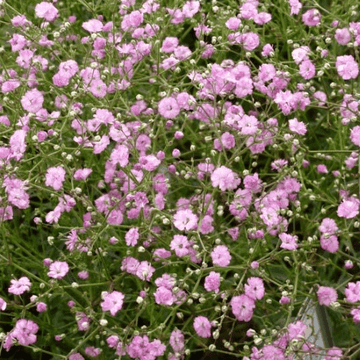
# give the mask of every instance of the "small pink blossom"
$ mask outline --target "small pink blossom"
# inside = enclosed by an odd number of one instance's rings
[[[120,292],[118,291],[113,291],[113,292],[106,294],[103,299],[104,301],[100,304],[102,309],[102,311],[110,311],[111,316],[115,316],[117,312],[121,310],[123,305],[123,301],[125,296]]]
[[[345,80],[356,79],[359,73],[359,68],[357,63],[352,55],[345,55],[343,56],[338,56],[336,62],[336,67],[338,74]]]
[[[354,197],[350,197],[346,199],[339,205],[339,206],[337,210],[337,215],[344,218],[349,219],[356,217],[359,213],[359,205],[360,203],[358,199]]]
[[[255,301],[247,295],[244,294],[239,296],[235,296],[231,299],[230,304],[232,308],[232,312],[239,321],[243,321],[248,322],[250,321],[253,315],[253,311],[255,307]]]
[[[353,144],[359,146],[360,146],[360,126],[355,126],[355,127],[351,129],[350,135],[350,139]]]
[[[315,26],[319,24],[321,20],[321,16],[320,12],[316,9],[311,9],[307,11],[302,15],[302,20],[306,26]]]
[[[298,246],[296,242],[297,241],[297,237],[285,233],[281,233],[280,235],[279,233],[279,237],[282,242],[283,243],[279,246],[282,248],[289,250],[296,250]]]
[[[47,21],[52,22],[59,16],[58,11],[54,6],[54,5],[49,2],[41,2],[35,6],[35,13],[37,17],[45,19]]]
[[[178,116],[180,112],[180,108],[176,100],[176,99],[169,97],[168,97],[161,99],[158,105],[158,110],[160,114],[161,115],[165,118],[169,119],[173,119],[177,117]]]
[[[215,247],[211,253],[211,256],[213,264],[218,266],[221,267],[225,267],[229,265],[231,260],[231,256],[227,246],[223,245],[219,245]]]
[[[51,270],[46,274],[50,277],[56,279],[60,279],[64,278],[69,271],[69,267],[67,263],[68,262],[55,261],[49,266],[49,270]]]
[[[207,338],[211,337],[211,324],[207,317],[201,316],[199,316],[194,319],[193,326],[198,336],[203,338]]]
[[[32,285],[30,281],[27,277],[22,277],[18,280],[16,280],[14,279],[9,282],[11,282],[11,286],[9,287],[8,292],[13,294],[16,295],[20,295],[24,293],[26,291],[30,291],[31,285]]]
[[[55,190],[57,191],[61,189],[63,187],[63,183],[65,179],[65,174],[66,174],[65,170],[62,166],[58,166],[56,167],[52,167],[47,169],[45,184],[46,186],[50,186],[51,187]]]
[[[219,292],[220,282],[220,273],[214,272],[216,271],[211,271],[209,275],[207,277],[206,275],[204,286],[205,290],[210,292],[211,291],[215,291],[213,292],[217,293]]]
[[[329,306],[331,303],[336,301],[337,299],[337,293],[335,289],[330,287],[328,287],[320,286],[317,292],[317,296],[319,301],[319,304],[322,305]]]
[[[190,209],[186,209],[184,210],[180,210],[175,213],[173,220],[174,226],[178,229],[182,231],[185,230],[185,231],[189,231],[197,227],[198,218]]]
[[[39,111],[42,107],[44,101],[44,97],[40,91],[36,89],[32,89],[32,90],[27,91],[21,99],[21,102],[23,109],[29,112],[35,113]]]

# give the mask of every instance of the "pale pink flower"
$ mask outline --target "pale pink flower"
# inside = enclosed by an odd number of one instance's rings
[[[215,246],[215,247],[211,253],[211,256],[213,264],[218,266],[221,267],[225,267],[229,265],[231,260],[231,256],[227,246],[223,245],[217,245],[219,246]]]
[[[215,291],[213,292],[217,293],[219,292],[220,282],[220,273],[214,272],[216,271],[211,271],[209,275],[207,277],[206,275],[204,286],[205,290],[210,292],[211,291]]]
[[[232,308],[232,312],[239,321],[243,321],[248,322],[250,321],[253,315],[253,311],[255,307],[255,301],[247,295],[244,294],[239,296],[235,296],[231,299],[230,304]]]
[[[343,56],[338,56],[336,62],[336,68],[339,75],[345,80],[353,79],[357,78],[357,77],[359,73],[359,68],[357,63],[352,55],[345,55]]]
[[[178,229],[182,231],[189,231],[197,227],[198,218],[190,209],[186,209],[184,210],[180,210],[175,213],[173,220],[174,226]]]
[[[330,287],[328,287],[320,286],[317,292],[317,296],[319,301],[319,304],[322,305],[329,306],[331,303],[336,301],[337,299],[337,293],[335,289]]]
[[[24,293],[26,291],[30,291],[31,285],[31,284],[30,280],[26,277],[22,277],[18,280],[16,280],[14,279],[9,282],[11,282],[11,286],[9,287],[8,292],[13,294],[16,295],[20,295]]]
[[[346,199],[339,205],[339,206],[337,210],[337,214],[339,217],[343,217],[347,219],[350,219],[356,217],[359,213],[359,205],[360,203],[358,199],[354,197],[350,197]]]
[[[66,276],[66,275],[69,271],[69,267],[67,263],[68,262],[55,261],[49,266],[49,270],[50,270],[47,274],[49,277],[57,279],[61,279]]]
[[[211,324],[207,317],[202,316],[198,316],[194,319],[193,326],[198,336],[202,337],[203,338],[207,338],[211,337]]]
[[[103,26],[102,22],[96,19],[92,19],[85,22],[81,25],[84,29],[91,33],[94,33],[99,32],[103,30]]]
[[[289,130],[293,132],[300,135],[305,135],[307,131],[306,126],[302,121],[298,121],[297,117],[293,119],[289,120]]]
[[[104,301],[100,304],[102,309],[102,311],[110,311],[111,316],[115,316],[117,312],[121,310],[123,305],[123,301],[125,296],[120,292],[116,291],[113,291],[113,292],[106,294],[103,299]]]
[[[59,16],[58,11],[54,6],[54,5],[49,2],[41,2],[35,6],[35,13],[37,17],[45,19],[47,21],[52,22]]]
[[[32,90],[27,91],[21,99],[21,102],[23,109],[29,112],[35,113],[39,111],[42,107],[44,101],[44,97],[40,91],[36,89],[32,89]]]
[[[264,297],[265,293],[265,289],[264,284],[262,279],[258,277],[251,277],[247,279],[247,284],[245,284],[245,294],[254,300],[260,300]]]
[[[302,15],[302,20],[306,26],[315,26],[320,23],[321,19],[321,15],[319,11],[316,9],[311,9],[307,11]]]
[[[360,126],[355,126],[355,127],[351,129],[350,135],[350,139],[353,144],[359,146],[360,146]]]
[[[211,180],[213,188],[214,187],[218,187],[223,191],[234,189],[236,189],[240,184],[241,180],[235,172],[234,172],[230,169],[224,166],[222,166],[216,169],[215,169],[211,175]]]
[[[351,303],[354,303],[360,301],[360,281],[355,282],[357,283],[351,282],[349,282],[344,292],[345,292],[346,300]]]
[[[65,179],[65,173],[66,175],[65,169],[61,166],[56,166],[58,167],[54,167],[48,168],[46,175],[45,185],[48,186],[52,187],[53,189],[57,191],[61,189],[63,187],[63,183]]]
[[[177,117],[178,116],[180,112],[180,108],[175,98],[167,97],[161,100],[158,104],[158,110],[160,114],[161,115],[165,118],[169,119],[173,119]]]

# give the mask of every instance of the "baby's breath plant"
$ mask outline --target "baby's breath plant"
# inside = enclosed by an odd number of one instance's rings
[[[0,0],[0,299],[0,357],[6,359],[169,359],[195,359],[294,360],[319,356],[327,360],[358,359],[360,351],[359,200],[360,173],[359,72],[360,17],[357,4],[348,0],[240,0],[104,0],[20,1]],[[311,309],[316,309],[326,339],[322,339]]]

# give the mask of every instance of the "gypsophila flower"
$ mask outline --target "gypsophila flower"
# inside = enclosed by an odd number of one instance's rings
[[[30,291],[31,285],[31,284],[30,280],[26,277],[21,277],[20,279],[16,280],[15,279],[11,280],[11,285],[8,289],[8,292],[13,294],[16,295],[20,295],[24,293],[26,291]]]
[[[212,271],[211,271],[209,275],[205,277],[204,287],[206,291],[213,291],[216,293],[220,292],[219,291],[220,283],[220,273],[219,273]]]
[[[177,117],[178,116],[180,112],[180,108],[175,98],[167,97],[159,101],[158,108],[160,115],[161,115],[165,118],[169,119],[173,119]]]
[[[337,299],[337,293],[335,289],[330,287],[328,287],[320,286],[317,292],[319,303],[321,305],[329,306],[331,303],[336,301]]]
[[[211,253],[211,256],[213,264],[218,266],[221,267],[225,267],[229,265],[231,260],[231,256],[227,246],[223,245],[219,245],[215,247]]]
[[[211,324],[207,317],[203,316],[199,316],[194,319],[193,326],[197,335],[200,337],[204,338],[208,338],[211,337]]]
[[[358,64],[355,61],[354,57],[351,55],[345,55],[343,56],[338,56],[336,62],[336,68],[339,75],[345,80],[355,79],[358,76],[359,70]]]
[[[113,292],[106,294],[104,298],[103,299],[104,301],[100,304],[102,309],[102,311],[110,311],[111,316],[115,316],[117,312],[121,310],[123,305],[123,301],[125,296],[120,292],[118,291],[113,291]]]
[[[236,318],[240,321],[244,321],[246,322],[250,321],[253,315],[253,311],[255,307],[255,301],[251,298],[244,294],[239,296],[235,296],[231,299],[230,304],[232,308],[232,311]]]
[[[58,166],[56,167],[52,167],[47,169],[47,171],[45,179],[45,185],[48,186],[52,187],[53,189],[57,191],[61,189],[63,187],[63,183],[65,179],[65,174],[66,174],[65,170],[62,166]]]
[[[61,279],[66,276],[66,275],[69,271],[69,265],[65,262],[60,261],[56,261],[51,264],[50,263],[49,270],[50,270],[47,274],[49,277],[57,279]]]
[[[185,209],[187,210],[181,210],[177,211],[173,218],[174,224],[174,226],[178,229],[184,231],[182,230],[188,231],[193,229],[197,227],[197,225],[198,217],[189,209]]]

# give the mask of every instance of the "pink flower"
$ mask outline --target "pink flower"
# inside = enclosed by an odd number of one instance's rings
[[[298,48],[293,50],[292,53],[292,57],[295,63],[298,64],[299,64],[305,60],[309,59],[308,58],[308,54],[310,53],[310,48],[307,46],[302,46]]]
[[[176,329],[172,331],[169,342],[174,352],[176,352],[180,353],[184,350],[185,346],[185,339],[184,335],[180,330]]]
[[[172,53],[178,45],[179,41],[177,37],[166,37],[163,42],[162,46],[160,50],[165,53]]]
[[[350,313],[353,317],[353,322],[356,323],[360,323],[360,307],[352,309]]]
[[[36,310],[40,313],[42,313],[47,311],[47,307],[46,303],[42,302],[39,302],[36,307]]]
[[[100,355],[102,351],[101,349],[93,347],[94,346],[89,346],[85,348],[85,354],[91,357],[96,357]]]
[[[178,229],[182,231],[185,230],[185,231],[189,231],[196,228],[197,226],[198,218],[190,209],[186,209],[184,210],[180,210],[175,213],[173,220],[174,226]]]
[[[321,16],[320,12],[316,9],[311,9],[307,11],[302,15],[302,20],[306,26],[315,26],[320,23],[321,17]]]
[[[106,96],[107,92],[107,87],[105,83],[101,80],[100,79],[96,79],[96,80],[91,81],[90,85],[90,89],[89,89],[92,94],[93,95],[97,98],[102,98]]]
[[[267,57],[268,56],[272,53],[274,52],[273,46],[270,44],[265,44],[262,50],[261,54],[263,57]]]
[[[220,282],[220,274],[216,272],[213,271],[212,270],[208,276],[206,276],[204,286],[205,290],[210,292],[211,291],[215,291],[213,292],[217,293],[219,292]]]
[[[237,320],[246,322],[250,321],[253,315],[253,311],[255,307],[255,301],[247,295],[244,294],[239,296],[235,296],[231,299],[230,304],[232,308],[232,312],[237,319]]]
[[[134,227],[129,230],[128,231],[125,235],[125,241],[128,247],[129,246],[136,246],[139,238],[139,229],[138,227]]]
[[[256,49],[259,45],[260,43],[260,39],[258,34],[251,32],[250,32],[242,35],[242,38],[241,38],[243,46],[246,51],[252,51]]]
[[[360,126],[355,126],[355,127],[351,129],[350,135],[350,139],[353,144],[359,146],[360,146]]]
[[[333,219],[329,218],[324,218],[321,223],[319,227],[319,231],[325,234],[327,233],[330,234],[335,234],[338,229],[338,228],[335,221]]]
[[[58,11],[50,2],[41,2],[35,6],[35,13],[37,17],[45,19],[47,21],[52,22],[59,16]]]
[[[290,298],[286,296],[282,296],[279,302],[281,305],[285,305],[289,303],[290,303]]]
[[[231,256],[227,246],[223,245],[219,245],[215,247],[211,253],[211,256],[213,264],[218,266],[221,267],[225,267],[229,265],[231,260]]]
[[[346,55],[342,56],[338,56],[336,62],[336,68],[339,75],[345,80],[353,79],[357,78],[359,72],[359,68],[357,63],[352,55]]]
[[[337,293],[335,289],[330,287],[328,287],[320,286],[317,292],[319,303],[321,305],[329,306],[331,303],[336,301],[337,299]]]
[[[151,266],[151,264],[147,261],[141,261],[139,265],[136,270],[136,276],[137,276],[142,280],[150,281],[151,278],[155,270],[155,268]]]
[[[299,74],[306,80],[308,80],[314,77],[316,73],[316,70],[314,64],[309,60],[304,60],[300,65],[299,70]]]
[[[174,235],[173,239],[170,244],[170,249],[176,252],[176,256],[181,257],[188,255],[189,253],[188,246],[189,248],[190,244],[186,236],[182,235]]]
[[[85,169],[78,169],[74,174],[74,179],[78,181],[82,180],[86,180],[91,173],[92,173],[92,169],[88,168],[83,168]]]
[[[117,312],[121,310],[123,305],[124,296],[121,292],[115,291],[112,292],[107,294],[106,294],[103,299],[104,301],[100,304],[102,309],[102,311],[110,311],[111,316],[115,316]]]
[[[350,42],[351,38],[351,35],[348,29],[349,28],[343,28],[341,29],[337,29],[335,33],[335,38],[339,45],[346,45]]]
[[[322,235],[320,238],[320,244],[321,248],[331,253],[335,253],[339,248],[339,243],[337,238],[338,237],[334,235],[328,236]]]
[[[160,305],[171,306],[175,301],[176,300],[171,290],[170,290],[163,286],[159,286],[161,287],[158,287],[155,293],[154,292],[155,302]]]
[[[296,242],[297,241],[297,237],[285,233],[281,233],[280,235],[279,233],[279,237],[282,242],[283,243],[279,246],[282,248],[289,250],[296,250],[298,246]]]
[[[57,279],[61,279],[64,278],[69,271],[69,265],[66,263],[68,262],[55,261],[50,265],[49,270],[50,270],[47,274],[49,277]]]
[[[299,0],[287,0],[289,1],[290,9],[291,7],[290,15],[298,15],[300,10],[302,7],[302,5]]]
[[[214,170],[215,171],[211,174],[211,178],[212,186],[214,187],[218,187],[221,189],[220,190],[224,191],[232,189],[236,189],[240,184],[241,180],[235,172],[234,172],[230,169],[224,166],[222,166],[218,168]]]
[[[15,338],[17,339],[19,344],[25,346],[27,346],[36,342],[37,340],[36,334],[39,329],[38,325],[34,322],[31,320],[23,319],[21,319],[16,322],[16,324],[14,328],[10,333],[11,337]]]
[[[341,360],[343,353],[341,349],[337,347],[333,347],[329,349],[328,349],[326,353],[327,356],[326,356],[324,360]]]
[[[360,301],[360,281],[355,282],[357,283],[351,282],[349,282],[344,292],[345,292],[346,300],[351,303],[354,303]]]
[[[247,279],[247,284],[245,284],[245,295],[246,295],[254,300],[260,300],[264,297],[265,293],[265,291],[264,284],[262,279],[257,277],[251,277]]]
[[[199,316],[194,319],[193,326],[198,336],[199,336],[203,338],[207,338],[211,337],[211,324],[207,317],[201,316]]]
[[[91,33],[94,33],[99,32],[103,30],[103,26],[102,22],[96,19],[92,19],[88,21],[83,23],[82,26],[84,29]]]
[[[40,91],[36,89],[32,89],[32,90],[27,91],[21,99],[21,102],[23,109],[29,112],[35,113],[39,111],[42,107],[44,101],[44,97]]]
[[[57,191],[61,189],[63,187],[63,183],[65,179],[65,173],[66,175],[65,169],[61,166],[57,166],[59,167],[54,167],[48,168],[46,175],[45,185],[48,186],[52,187],[53,189]]]
[[[354,197],[349,197],[340,204],[337,210],[337,215],[344,218],[349,219],[356,217],[359,213],[359,205],[360,203],[358,199]]]
[[[225,24],[228,29],[233,30],[237,30],[239,27],[241,23],[241,20],[236,17],[232,17],[228,19]]]
[[[0,296],[0,309],[1,311],[5,311],[7,306],[7,305],[6,301],[2,298]]]
[[[178,116],[180,112],[180,108],[175,98],[167,97],[161,100],[158,104],[158,110],[160,114],[161,115],[165,118],[169,119],[173,119],[177,117]]]
[[[183,7],[182,12],[184,14],[185,18],[191,18],[199,11],[200,7],[200,2],[196,0],[190,0],[185,3]]]
[[[9,282],[11,282],[11,286],[9,287],[8,292],[13,294],[16,295],[20,295],[24,293],[26,291],[30,291],[31,285],[31,284],[30,280],[26,277],[22,277],[18,280],[16,280],[14,279]]]

